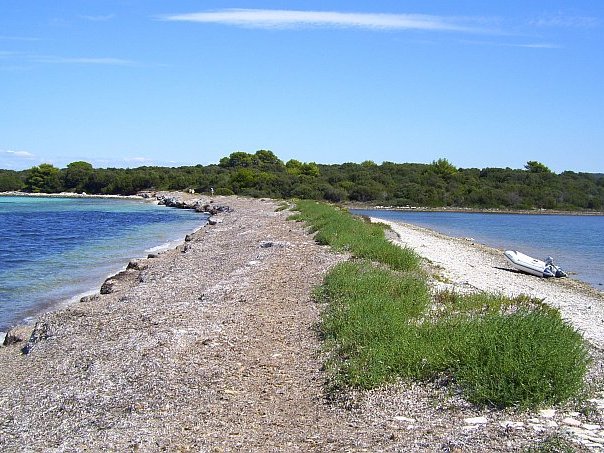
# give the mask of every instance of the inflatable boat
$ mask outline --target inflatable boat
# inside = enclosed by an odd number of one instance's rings
[[[523,272],[545,278],[554,277],[565,277],[568,275],[554,264],[552,257],[547,257],[545,261],[542,261],[531,257],[520,252],[508,250],[504,252],[505,257],[511,262],[514,268]]]

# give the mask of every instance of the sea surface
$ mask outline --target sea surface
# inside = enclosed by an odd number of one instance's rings
[[[135,200],[92,198],[61,198],[0,196],[0,331],[58,305],[78,298],[87,293],[97,292],[105,279],[125,268],[131,258],[146,257],[149,252],[171,247],[182,241],[185,235],[197,229],[206,223],[208,217],[190,210],[175,209]]]
[[[380,210],[350,210],[354,214],[365,215],[391,221],[413,224],[428,228],[453,237],[472,238],[477,242],[502,250],[516,250],[540,259],[550,256],[554,258],[554,262],[564,270],[571,273],[571,277],[588,283],[600,291],[604,291],[604,216],[520,214],[435,212]]]

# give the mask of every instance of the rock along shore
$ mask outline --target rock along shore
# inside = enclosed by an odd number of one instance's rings
[[[312,291],[330,267],[347,258],[315,243],[302,224],[286,221],[289,211],[276,211],[277,202],[216,196],[214,205],[230,207],[215,213],[215,222],[190,235],[177,248],[131,264],[100,292],[64,309],[43,315],[24,340],[0,349],[0,451],[164,451],[518,451],[554,433],[575,439],[579,448],[596,448],[604,429],[599,425],[597,409],[588,418],[571,407],[530,414],[475,409],[457,394],[435,384],[398,383],[378,390],[333,396],[326,392],[317,327],[320,307],[312,300]],[[434,242],[432,234],[423,234],[425,249]],[[604,400],[593,400],[594,406],[604,405]]]

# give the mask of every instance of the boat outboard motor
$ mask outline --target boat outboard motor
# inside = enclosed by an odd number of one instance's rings
[[[566,277],[567,277],[567,274],[554,264],[552,256],[548,256],[545,260],[546,267],[544,271],[544,274],[548,273],[548,276],[553,276],[557,278]]]

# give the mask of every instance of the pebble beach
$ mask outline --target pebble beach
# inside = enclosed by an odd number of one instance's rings
[[[577,405],[543,409],[534,413],[477,409],[458,394],[436,383],[399,383],[371,391],[353,391],[335,398],[326,390],[317,325],[321,309],[311,296],[330,267],[349,258],[316,244],[303,224],[287,220],[290,211],[278,209],[279,201],[214,196],[213,205],[230,207],[214,216],[212,222],[189,236],[178,247],[145,259],[132,261],[126,270],[107,280],[97,293],[67,307],[42,315],[34,326],[23,326],[14,331],[15,343],[0,348],[0,451],[413,451],[521,451],[553,435],[571,440],[579,452],[604,450],[604,395],[592,395],[589,413],[580,411]],[[418,227],[392,222],[392,240],[417,251],[434,274],[434,289],[500,292],[510,295],[527,294],[559,308],[562,314],[592,345],[594,361],[589,379],[601,379],[601,350],[604,345],[604,294],[572,279],[546,280],[512,271],[501,252],[461,239],[452,238]]]

